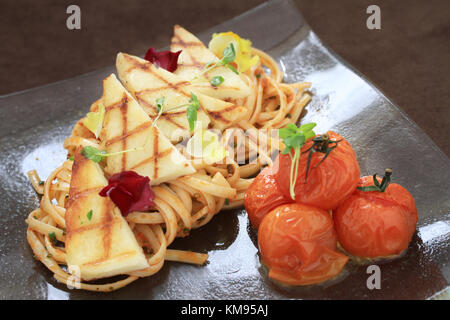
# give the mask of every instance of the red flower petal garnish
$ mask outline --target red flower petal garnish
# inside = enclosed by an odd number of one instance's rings
[[[157,52],[154,48],[150,48],[147,52],[145,56],[145,60],[146,60],[160,67],[161,67],[170,72],[174,72],[177,69],[178,63],[177,63],[181,50],[176,52],[166,51]]]
[[[146,211],[154,206],[154,201],[155,196],[150,187],[150,178],[142,176],[133,171],[124,171],[113,175],[108,180],[108,185],[101,190],[99,194],[104,197],[109,196],[113,202],[120,210],[123,216],[127,216],[130,212],[137,211]]]

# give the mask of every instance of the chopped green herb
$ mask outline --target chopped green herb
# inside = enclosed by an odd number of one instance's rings
[[[211,85],[214,85],[212,86],[216,87],[223,83],[224,82],[224,78],[221,76],[217,76],[213,77],[210,81]]]
[[[261,78],[262,75],[261,74],[257,74],[256,76],[258,79]]]
[[[292,117],[290,113],[287,113],[286,116],[287,118],[291,118]]]
[[[225,200],[225,205],[229,205],[229,200],[227,197]]]
[[[74,161],[74,156],[70,156],[68,159],[72,161]]]
[[[41,186],[45,184],[45,181],[41,181],[40,180],[39,185],[41,185]]]
[[[89,220],[93,219],[92,218],[93,212],[92,208],[87,214],[88,221]]]
[[[50,232],[48,235],[51,242],[54,243],[58,240],[57,239],[55,233],[56,232]]]
[[[190,130],[193,131],[195,127],[195,124],[197,120],[197,111],[200,107],[200,105],[199,101],[197,97],[194,93],[191,92],[191,97],[189,101],[190,103],[187,109],[187,117],[189,124]]]

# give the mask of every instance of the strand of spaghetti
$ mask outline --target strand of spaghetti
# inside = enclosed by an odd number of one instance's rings
[[[256,104],[254,108],[251,118],[247,121],[252,124],[255,123],[258,118],[261,111],[262,102],[263,90],[262,82],[260,80],[257,87],[257,93]]]
[[[258,160],[256,163],[252,163],[241,166],[240,167],[240,172],[241,178],[245,178],[244,179],[254,175],[258,172],[259,172],[262,167],[262,165]]]
[[[154,200],[155,206],[162,215],[165,221],[166,231],[165,235],[168,243],[172,243],[177,233],[177,218],[175,213],[169,204],[168,204],[163,200],[159,198],[155,198]]]
[[[164,259],[166,252],[167,245],[166,238],[163,233],[159,225],[152,226],[142,225],[136,225],[137,231],[142,234],[151,247],[155,252],[151,257],[147,259],[149,267],[145,269],[132,272],[129,274],[134,276],[145,277],[153,275],[161,269],[164,263]]]
[[[190,213],[184,205],[183,203],[178,196],[161,187],[153,187],[152,189],[155,194],[155,196],[165,200],[175,211],[179,217],[180,217],[183,222],[185,227],[190,229],[191,227],[191,220]]]
[[[131,212],[131,213],[127,215],[126,219],[128,223],[147,224],[161,224],[165,222],[163,216],[158,212]]]
[[[232,199],[236,196],[236,189],[221,186],[217,186],[212,183],[202,180],[192,176],[185,176],[178,179],[183,182],[204,193],[214,195],[214,196]]]
[[[51,200],[49,196],[50,194],[50,188],[52,185],[52,183],[56,176],[58,172],[64,168],[65,167],[61,166],[59,167],[53,171],[47,179],[44,185],[44,193],[41,201],[41,205],[42,209],[50,215],[55,221],[58,225],[64,228],[66,226],[64,218],[57,210],[53,204],[52,205]]]
[[[34,189],[37,193],[42,195],[44,192],[44,188],[42,184],[41,180],[38,175],[36,170],[32,170],[27,172],[27,175]]]
[[[64,276],[58,274],[54,274],[54,278],[59,282],[69,287],[70,286],[74,288],[74,289],[80,289],[88,291],[99,292],[111,292],[117,290],[126,286],[140,277],[130,276],[122,280],[110,283],[104,284],[88,284],[81,282],[74,285],[70,279],[69,273]]]
[[[50,270],[55,274],[61,275],[63,277],[67,275],[59,266],[54,259],[49,257],[49,252],[45,248],[45,247],[41,242],[37,236],[34,231],[29,228],[27,230],[27,239],[29,244],[33,251],[33,254]]]
[[[185,190],[171,183],[169,185],[172,190],[176,193],[183,203],[188,211],[190,215],[192,211],[192,199],[189,193]]]
[[[275,124],[283,120],[288,112],[288,107],[287,100],[285,95],[275,81],[275,80],[269,77],[267,79],[276,90],[278,97],[279,95],[280,102],[280,106],[279,111],[274,118],[268,121],[264,124],[262,128],[269,128],[274,127]]]
[[[49,236],[47,234],[45,237],[45,246],[50,256],[58,262],[66,264],[66,253],[60,249],[53,246],[53,244],[50,240]]]
[[[65,239],[64,231],[56,227],[50,225],[46,223],[40,221],[36,219],[32,216],[33,212],[32,212],[25,221],[31,229],[44,235],[48,235],[50,233],[54,233],[57,240],[58,240],[64,243]]]
[[[261,64],[264,65],[271,70],[271,72],[270,77],[274,79],[275,81],[280,82],[281,82],[283,75],[280,69],[274,59],[264,52],[258,49],[254,48],[252,48],[250,53],[258,55],[260,58]]]
[[[208,259],[208,254],[205,254],[188,251],[176,250],[171,249],[167,249],[166,253],[165,260],[170,261],[182,262],[187,263],[199,265],[201,265],[205,264]]]

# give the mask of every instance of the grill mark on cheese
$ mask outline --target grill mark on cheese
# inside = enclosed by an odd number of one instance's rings
[[[141,69],[150,73],[156,78],[167,85],[166,87],[161,87],[152,89],[148,89],[137,92],[134,94],[136,95],[144,93],[161,91],[163,89],[173,89],[182,94],[190,98],[190,94],[188,94],[179,88],[183,86],[189,85],[189,82],[185,81],[181,81],[177,83],[172,83],[159,75],[153,69],[151,63],[146,61],[142,62],[132,58],[128,55],[124,55],[125,59],[133,65],[125,72],[129,73],[134,69]]]
[[[175,26],[175,34],[173,38],[172,39],[172,43],[177,45],[185,49],[190,47],[197,46],[207,49],[206,48],[201,42],[184,42],[181,38],[177,33],[177,29]],[[202,69],[204,66],[204,64],[199,62],[189,51],[190,50],[186,50],[181,53],[186,53],[189,57],[193,65],[199,69]]]
[[[223,113],[229,112],[237,108],[239,106],[235,105],[232,105],[228,107],[218,111],[208,111],[209,115],[214,118],[214,119],[228,124],[232,122],[231,121],[223,117]]]
[[[158,153],[159,154],[153,154],[155,155],[142,161],[130,168],[130,170],[134,170],[139,167],[147,163],[151,162],[155,160],[155,158],[161,159],[165,157],[166,157],[172,153],[172,149],[167,149],[163,151]],[[155,161],[155,166],[156,168],[157,161]]]
[[[127,103],[128,98],[125,93],[121,100],[111,105],[105,107],[105,113],[109,111],[117,108],[121,108],[125,103]]]
[[[152,129],[155,137],[154,140],[154,146],[153,150],[154,156],[154,178],[155,180],[158,176],[158,160],[159,152],[158,154],[159,140],[159,136],[156,128],[154,126]]]
[[[103,260],[104,260],[108,259],[111,253],[111,230],[114,223],[114,217],[112,213],[114,206],[112,202],[113,201],[107,201],[106,206],[103,206],[103,222],[102,220],[103,226],[101,227],[103,234],[103,241],[104,253]]]
[[[122,136],[126,136],[128,132],[127,130],[128,128],[127,124],[128,100],[126,93],[124,93],[124,97],[121,99],[125,101],[122,105],[121,109],[122,117]],[[127,159],[127,153],[124,153],[120,156],[122,156],[122,170],[120,171],[124,171],[126,169]],[[122,139],[122,150],[127,150],[127,139]]]
[[[114,137],[110,139],[105,142],[105,146],[109,146],[113,144],[117,143],[129,137],[141,132],[142,131],[150,127],[151,125],[151,123],[150,122],[146,122],[137,127],[132,130],[128,131],[126,134]]]

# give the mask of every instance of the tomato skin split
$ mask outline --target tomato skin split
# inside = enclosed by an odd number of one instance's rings
[[[365,192],[357,190],[332,212],[339,242],[346,251],[354,256],[366,258],[381,258],[399,255],[408,247],[416,228],[418,217],[416,205],[413,197],[405,188],[392,182],[384,192],[374,191]],[[373,176],[361,177],[359,186],[368,186],[373,185]]]
[[[252,226],[257,229],[265,215],[266,215],[273,209],[280,205],[294,202],[289,197],[285,197],[281,192],[277,182],[273,174],[273,167],[266,167],[255,179],[245,193],[244,201],[244,205],[248,214]]]
[[[264,217],[258,231],[258,243],[261,255],[262,263],[269,268],[269,277],[280,282],[291,285],[309,285],[323,282],[336,276],[341,272],[348,260],[347,256],[337,251],[337,237],[333,225],[333,221],[329,213],[321,209],[302,204],[294,203],[279,206]]]
[[[308,175],[305,183],[307,164],[309,154],[308,149],[312,147],[313,143],[312,139],[306,142],[301,151],[300,162],[297,179],[295,186],[295,202],[311,205],[326,210],[330,210],[335,208],[347,197],[354,191],[359,181],[360,175],[360,168],[354,151],[348,142],[341,136],[335,132],[329,131],[330,141],[338,141],[337,147],[331,151],[325,160],[319,166],[318,164],[326,155],[321,152],[316,152],[312,154]],[[289,154],[280,154],[277,158],[274,165],[274,173],[279,185],[281,191],[285,197],[290,198],[289,180],[292,160]]]

